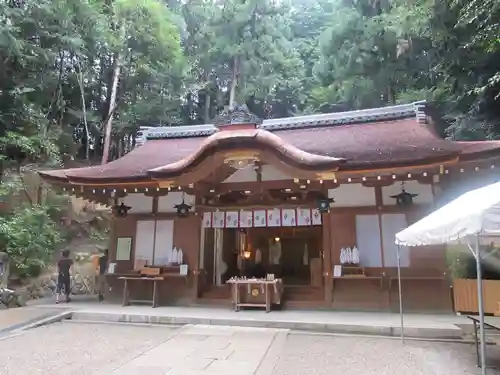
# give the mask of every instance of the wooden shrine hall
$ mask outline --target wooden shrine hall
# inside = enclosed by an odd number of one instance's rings
[[[429,213],[460,186],[478,184],[496,177],[500,161],[500,141],[461,142],[442,139],[436,133],[424,101],[410,104],[346,112],[263,120],[259,119],[244,106],[237,106],[222,113],[214,124],[155,128],[147,129],[146,142],[121,158],[104,165],[73,169],[40,171],[44,180],[67,193],[110,206],[115,214],[110,234],[110,266],[108,277],[115,293],[120,296],[128,278],[156,278],[153,283],[131,282],[127,283],[126,300],[150,298],[154,284],[154,304],[233,303],[236,309],[253,303],[266,308],[271,304],[300,307],[364,310],[398,310],[395,233]],[[451,294],[444,247],[401,249],[402,288],[405,311],[452,311]]]

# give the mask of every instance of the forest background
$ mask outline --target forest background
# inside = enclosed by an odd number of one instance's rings
[[[14,269],[25,274],[43,266],[65,238],[59,225],[64,198],[29,193],[25,178],[27,172],[39,168],[94,164],[116,159],[132,149],[139,126],[171,126],[210,123],[216,115],[230,103],[244,104],[263,119],[376,107],[425,99],[431,103],[441,136],[466,140],[499,139],[500,132],[500,0],[101,0],[0,0],[0,213],[0,251],[7,251],[14,260]]]

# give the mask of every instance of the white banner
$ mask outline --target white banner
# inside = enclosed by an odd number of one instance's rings
[[[252,213],[254,214],[253,225],[255,227],[266,227],[267,225],[267,214],[266,210],[256,210]]]
[[[297,210],[295,209],[282,209],[281,212],[281,225],[284,227],[293,227],[297,225],[297,218],[296,220],[297,214]]]
[[[314,210],[312,210],[312,217],[311,221],[312,225],[321,225],[322,223],[322,214],[316,209]]]
[[[225,212],[221,211],[214,211],[212,217],[212,227],[215,228],[224,228],[225,222]]]
[[[267,210],[267,226],[270,227],[280,227],[281,225],[281,210],[279,209],[271,209]]]
[[[239,227],[242,228],[246,228],[253,227],[253,212],[251,211],[240,211],[239,216]]]
[[[263,209],[234,211],[226,211],[205,212],[203,215],[203,228],[238,228],[261,227],[283,227],[306,226],[317,226],[322,225],[322,215],[317,209],[303,208],[272,208],[267,210]]]
[[[311,225],[311,209],[307,208],[298,208],[297,211],[297,225],[300,226],[307,226]]]
[[[212,212],[204,212],[203,215],[203,227],[206,228],[211,228],[212,226]]]
[[[225,227],[228,228],[238,228],[239,224],[239,214],[236,210],[235,212],[226,212],[225,221]]]

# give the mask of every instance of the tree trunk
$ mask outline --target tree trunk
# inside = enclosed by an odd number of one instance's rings
[[[234,57],[233,60],[232,72],[231,77],[230,89],[229,104],[229,108],[232,108],[235,103],[236,90],[238,82],[238,57]]]
[[[115,59],[111,92],[109,104],[108,114],[105,125],[103,152],[101,164],[105,164],[108,162],[110,149],[113,114],[115,110],[116,104],[117,90],[121,69],[121,58],[120,53],[117,53]]]
[[[210,113],[211,97],[209,92],[207,91],[205,94],[205,98],[204,117],[204,123],[206,124],[210,123]]]
[[[388,87],[387,90],[387,102],[392,105],[395,105],[396,103],[396,96],[395,91],[391,83]]]
[[[206,124],[210,123],[211,103],[211,97],[210,90],[211,86],[209,82],[210,78],[210,74],[208,69],[205,69],[204,73],[205,89],[204,113],[204,123]]]
[[[78,82],[80,90],[82,105],[83,119],[86,137],[86,143],[85,141],[86,146],[85,153],[85,159],[88,163],[90,159],[90,134],[87,119],[86,109],[86,105],[84,91],[84,81],[83,76],[82,67],[80,63],[78,63],[78,70],[79,68],[78,77]]]
[[[125,142],[124,141],[124,136],[122,135],[121,137],[120,135],[117,141],[118,154],[118,158],[120,158],[125,154],[124,149]]]

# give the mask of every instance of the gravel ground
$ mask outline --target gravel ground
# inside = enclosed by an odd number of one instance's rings
[[[258,331],[241,332],[243,328],[210,326],[188,326],[180,328],[74,323],[57,323],[25,332],[21,335],[0,339],[0,375],[95,375],[124,374],[125,369],[134,365],[132,374],[147,375],[146,366],[153,366],[152,359],[163,365],[167,363],[173,369],[177,363],[182,371],[173,372],[186,375],[187,360],[192,365],[189,374],[243,375],[237,366],[248,368],[249,362],[256,361],[255,368],[265,355],[267,347],[276,331],[262,329]],[[403,348],[399,340],[379,338],[309,334],[296,332],[281,332],[283,340],[274,342],[269,349],[265,362],[270,359],[272,372],[265,372],[266,375],[434,375],[474,375],[481,373],[475,366],[474,346],[462,344],[408,341]],[[488,347],[490,357],[500,358],[500,348]],[[500,375],[500,371],[489,370],[488,375]],[[262,375],[260,368],[254,373],[252,369],[248,374]],[[206,366],[195,366],[202,361],[208,362]],[[212,367],[221,369],[214,372]]]
[[[475,365],[475,349],[472,345],[447,343],[407,341],[403,348],[399,340],[379,338],[309,335],[297,333],[289,335],[274,368],[273,375],[327,375],[337,374],[348,375],[401,375],[473,375],[482,373]],[[490,354],[499,354],[498,349],[489,347]],[[496,375],[500,372],[489,369],[488,375]]]
[[[166,341],[175,329],[171,328],[92,324],[57,323],[42,327],[28,331],[21,335],[0,340],[0,375],[90,375],[106,368],[118,367],[128,360]]]

